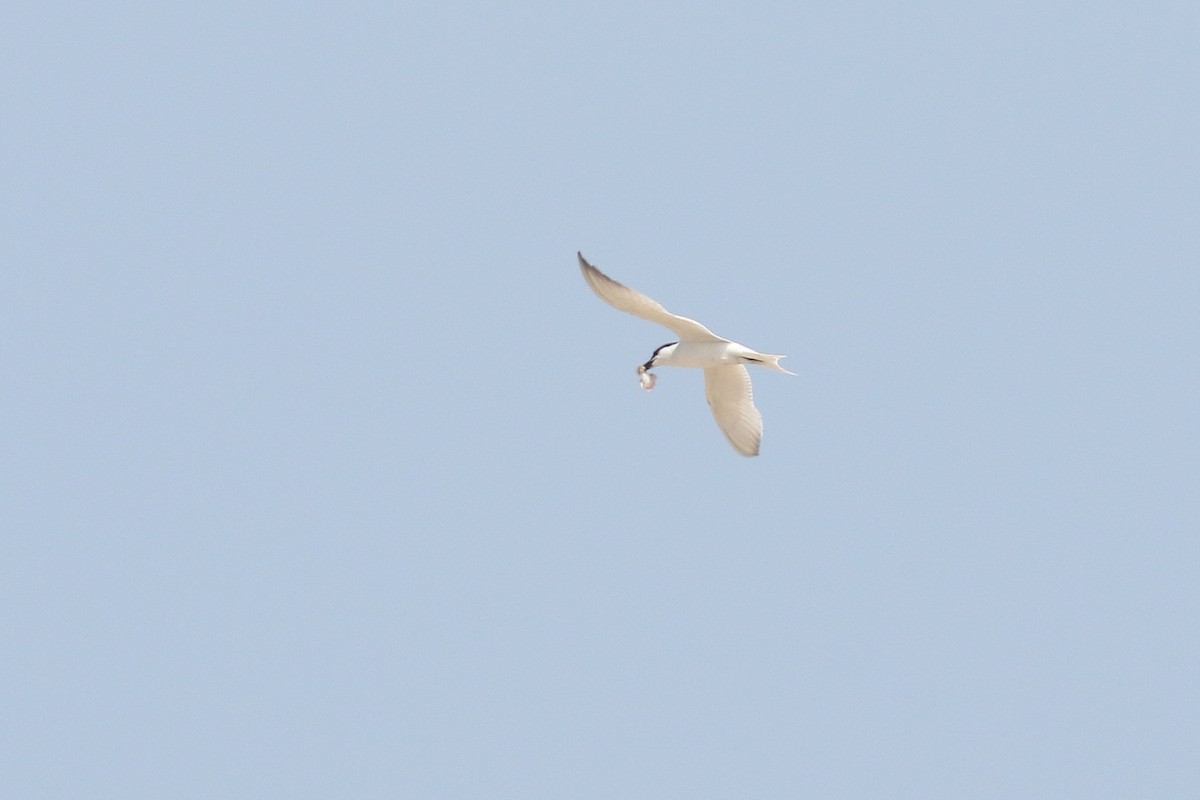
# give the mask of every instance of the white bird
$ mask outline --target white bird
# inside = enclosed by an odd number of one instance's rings
[[[670,313],[656,301],[608,277],[578,253],[579,264],[584,277],[597,296],[616,309],[664,326],[676,334],[680,340],[659,346],[646,363],[638,367],[639,379],[648,392],[653,387],[655,376],[647,372],[660,365],[704,369],[706,398],[718,425],[732,446],[742,455],[755,456],[759,454],[762,431],[762,417],[753,402],[751,379],[744,364],[757,364],[779,372],[795,375],[779,365],[780,356],[763,354],[716,335],[697,321]]]

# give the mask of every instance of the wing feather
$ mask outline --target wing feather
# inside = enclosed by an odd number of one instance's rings
[[[700,342],[724,342],[729,340],[718,337],[697,321],[670,313],[661,305],[652,299],[612,279],[591,264],[579,252],[578,257],[581,270],[585,279],[597,296],[610,305],[619,310],[666,327],[677,335],[681,341]]]
[[[755,456],[759,454],[762,432],[762,416],[754,405],[751,380],[747,369],[740,365],[724,365],[704,369],[706,398],[711,408],[714,418],[731,445],[740,453],[747,456]]]

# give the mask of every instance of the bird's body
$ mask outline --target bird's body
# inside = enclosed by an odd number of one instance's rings
[[[672,314],[654,300],[615,281],[587,262],[580,252],[578,256],[581,270],[588,284],[601,299],[619,310],[662,325],[679,336],[679,341],[661,345],[638,371],[643,387],[648,390],[654,387],[653,375],[647,374],[650,369],[661,366],[704,369],[706,397],[716,421],[733,447],[744,455],[753,456],[759,453],[762,430],[761,416],[754,405],[751,381],[745,365],[755,364],[788,374],[793,374],[779,365],[780,356],[764,354],[716,335],[695,320]]]
[[[764,364],[774,357],[761,354],[735,342],[692,342],[682,341],[661,349],[654,361],[654,366],[659,367],[706,368],[727,365],[759,363]]]

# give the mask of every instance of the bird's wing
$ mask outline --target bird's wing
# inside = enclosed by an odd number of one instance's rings
[[[700,323],[688,318],[672,314],[654,300],[612,279],[591,264],[579,252],[578,257],[582,273],[592,290],[604,301],[615,308],[643,319],[660,324],[674,332],[682,341],[697,342],[724,342],[729,340],[718,337]]]
[[[742,455],[755,456],[759,453],[762,431],[762,418],[753,401],[752,385],[748,370],[742,365],[723,365],[704,369],[706,398],[718,425],[733,447]]]

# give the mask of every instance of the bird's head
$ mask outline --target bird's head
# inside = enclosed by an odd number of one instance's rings
[[[672,342],[658,347],[653,353],[651,357],[643,366],[647,370],[657,366],[668,363],[679,342]]]

